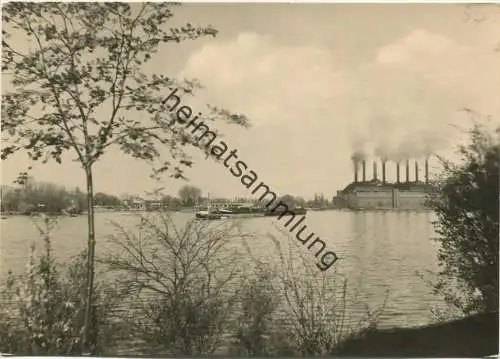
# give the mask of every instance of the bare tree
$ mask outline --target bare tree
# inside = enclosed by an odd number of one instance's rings
[[[241,238],[242,234],[235,223],[223,223],[213,226],[197,221],[189,221],[184,228],[178,229],[165,212],[158,215],[140,216],[140,223],[132,229],[126,229],[116,223],[118,233],[110,238],[117,249],[113,254],[102,259],[111,272],[121,273],[120,286],[125,287],[138,296],[137,302],[142,303],[133,319],[136,325],[134,333],[141,333],[150,348],[158,346],[172,354],[210,354],[219,347],[231,313],[234,283],[241,271],[240,259],[236,251],[229,247],[230,242]]]

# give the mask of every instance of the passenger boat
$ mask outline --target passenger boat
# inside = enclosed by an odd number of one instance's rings
[[[217,210],[213,212],[225,215],[236,218],[253,217],[263,216],[265,211],[264,209],[259,207],[248,205],[230,205],[226,207]]]
[[[195,215],[197,219],[216,220],[221,219],[224,217],[220,214],[214,213],[207,211],[200,210],[202,211],[195,212],[197,213]]]
[[[226,218],[227,217],[220,213],[220,210],[215,211],[211,211],[210,199],[210,195],[208,193],[207,204],[207,210],[200,210],[195,213],[195,215],[197,219],[210,220],[217,220]]]
[[[307,209],[303,207],[298,207],[286,209],[279,207],[275,209],[252,205],[241,205],[231,204],[224,207],[211,210],[211,205],[208,197],[207,206],[201,209],[196,212],[196,218],[201,219],[208,219],[213,220],[229,218],[241,218],[258,217],[271,216],[278,217],[284,213],[287,215],[304,215],[307,213]]]

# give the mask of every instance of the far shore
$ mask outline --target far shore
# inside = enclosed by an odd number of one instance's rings
[[[353,209],[345,208],[309,208],[306,210],[313,212],[333,211],[344,212],[359,212],[382,213],[430,213],[433,211],[429,209],[408,209],[396,208],[398,209],[388,208]],[[59,213],[36,212],[29,214],[24,214],[20,212],[6,212],[0,213],[1,219],[6,219],[14,217],[26,217],[35,216],[38,214],[44,214],[53,217],[79,217],[87,215],[87,211],[83,211],[77,214]],[[125,214],[140,213],[149,213],[160,212],[158,211],[149,211],[142,209],[117,209],[95,208],[94,213],[121,213]],[[181,213],[192,213],[197,210],[193,207],[191,208],[187,208],[171,210],[166,209],[164,212]],[[234,215],[234,218],[245,218],[243,217]]]

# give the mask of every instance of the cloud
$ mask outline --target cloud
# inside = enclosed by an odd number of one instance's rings
[[[381,46],[374,57],[361,66],[340,68],[335,59],[335,49],[316,46],[286,46],[274,42],[272,38],[254,33],[242,33],[231,40],[207,43],[190,56],[182,75],[197,78],[208,87],[202,100],[219,104],[244,113],[250,117],[254,126],[276,126],[301,127],[306,120],[309,125],[323,126],[325,131],[332,130],[347,132],[356,137],[391,137],[406,142],[423,133],[434,132],[433,143],[439,143],[439,135],[443,135],[443,147],[449,136],[447,132],[456,118],[458,109],[468,106],[487,113],[494,113],[498,108],[495,95],[500,91],[499,67],[495,63],[497,54],[490,47],[491,41],[483,41],[478,47],[458,43],[443,35],[420,29],[414,29],[392,43]]]
[[[358,104],[365,111],[353,132],[353,149],[371,153],[391,155],[398,158],[407,156],[422,157],[428,152],[440,151],[448,148],[461,135],[454,127],[468,128],[471,124],[469,116],[458,111],[462,108],[469,107],[477,111],[493,115],[499,121],[500,113],[497,98],[500,88],[500,73],[495,52],[488,45],[492,42],[484,42],[474,46],[458,43],[444,36],[419,29],[415,29],[394,42],[380,47],[373,61],[359,69],[360,81],[358,97]],[[357,96],[352,93],[352,99]]]
[[[495,100],[495,96],[484,92],[484,86],[488,86],[492,90],[500,90],[500,78],[499,53],[494,51],[492,33],[492,27],[489,23],[482,26],[476,26],[477,40],[472,44],[461,44],[443,36],[419,29],[415,30],[394,43],[380,48],[376,59],[376,63],[388,65],[395,69],[404,70],[408,73],[413,73],[424,78],[431,79],[438,91],[452,93],[456,99],[472,102],[477,100],[482,101]],[[497,36],[497,41],[500,40],[500,36]]]
[[[442,63],[442,57],[453,58],[461,57],[469,48],[455,43],[451,40],[441,35],[430,33],[421,29],[418,29],[413,31],[406,36],[389,45],[380,47],[376,57],[376,61],[381,64],[407,66],[411,64],[415,70],[426,70],[427,67]]]
[[[251,117],[254,125],[286,123],[296,120],[304,121],[306,117],[310,117],[311,110],[315,111],[328,108],[329,103],[346,85],[343,74],[336,66],[334,57],[328,49],[311,46],[286,46],[275,43],[271,38],[254,33],[242,33],[230,41],[207,43],[189,58],[182,75],[196,78],[210,87],[207,95],[211,101],[239,110]],[[306,120],[313,121],[313,117]]]
[[[208,102],[245,114],[250,118],[253,128],[238,135],[224,130],[232,144],[242,150],[249,162],[259,166],[259,172],[273,175],[274,184],[279,187],[306,193],[313,182],[319,189],[332,187],[332,174],[340,177],[335,179],[338,185],[350,180],[351,163],[350,158],[355,149],[362,149],[370,155],[389,155],[393,157],[423,157],[429,152],[447,150],[458,138],[453,126],[470,127],[469,116],[458,111],[466,105],[480,112],[500,115],[495,97],[500,91],[493,51],[491,41],[478,43],[460,43],[446,36],[421,29],[413,29],[393,42],[381,45],[372,57],[363,63],[341,64],[336,60],[336,48],[324,46],[294,46],[278,43],[273,38],[254,33],[242,33],[230,39],[206,43],[191,54],[181,75],[199,79],[207,88],[197,100],[201,104]],[[265,159],[257,148],[266,150]]]
[[[247,163],[265,178],[272,178],[272,184],[278,190],[307,193],[311,180],[328,187],[328,175],[335,163],[345,156],[345,130],[342,126],[348,117],[338,111],[338,102],[351,84],[347,80],[345,71],[340,70],[332,50],[325,47],[315,46],[294,46],[278,43],[273,38],[254,33],[242,33],[225,41],[217,41],[205,44],[189,57],[181,76],[197,78],[207,88],[194,100],[201,105],[208,102],[248,115],[252,127],[248,130],[219,127],[233,147],[237,147]],[[324,164],[324,153],[331,153],[328,164]]]

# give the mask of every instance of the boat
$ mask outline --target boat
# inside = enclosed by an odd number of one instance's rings
[[[285,215],[289,215],[293,213],[295,215],[304,215],[307,213],[307,209],[303,207],[294,207],[296,208],[286,209],[288,210],[283,209],[277,210],[276,208],[274,209],[269,209],[265,211],[264,215],[267,216],[279,216],[283,214],[284,212],[289,214],[285,214]]]
[[[79,213],[73,210],[69,209],[70,210],[62,210],[61,214],[71,217],[75,217],[79,216]]]
[[[210,200],[210,196],[208,193],[207,204],[207,209],[205,210],[199,210],[195,213],[195,217],[198,219],[209,220],[218,220],[226,218],[221,212],[220,214],[220,210],[212,211],[211,210]]]
[[[220,214],[215,213],[211,213],[208,211],[197,211],[195,215],[197,219],[215,220],[222,219],[223,219],[223,216]]]
[[[259,207],[246,205],[228,205],[228,206],[214,210],[213,213],[215,213],[234,218],[256,217],[264,215],[265,209]]]

